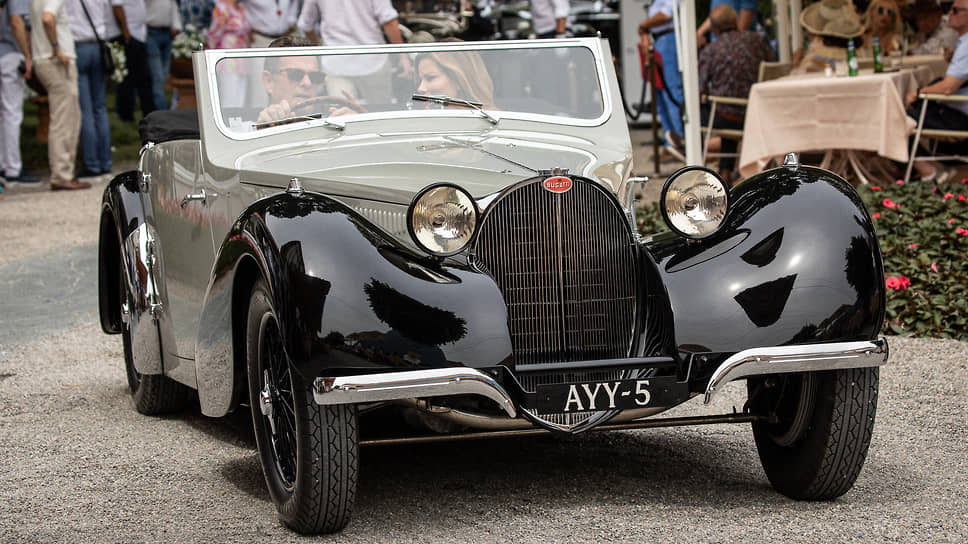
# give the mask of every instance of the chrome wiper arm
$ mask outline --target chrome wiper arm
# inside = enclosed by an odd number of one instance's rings
[[[327,118],[323,118],[321,113],[316,113],[312,114],[295,116],[254,124],[253,127],[256,130],[302,121],[317,120],[322,119],[322,125],[342,132],[345,128],[345,124],[340,122],[332,121]]]
[[[412,100],[432,102],[444,105],[456,104],[472,108],[478,111],[480,115],[494,125],[498,124],[499,120],[495,117],[488,113],[483,108],[483,103],[468,100],[460,98],[456,98],[445,95],[426,95],[414,93],[411,97]]]

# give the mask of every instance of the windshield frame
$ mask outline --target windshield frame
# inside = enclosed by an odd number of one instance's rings
[[[326,117],[293,122],[256,131],[246,132],[231,128],[222,120],[215,66],[221,59],[276,56],[313,56],[329,54],[366,54],[419,53],[433,51],[448,51],[473,50],[482,51],[557,48],[585,48],[592,56],[602,102],[602,113],[596,118],[581,118],[523,112],[509,110],[483,109],[499,120],[511,119],[546,124],[585,127],[596,127],[605,124],[611,116],[613,107],[610,85],[607,79],[601,51],[602,43],[596,38],[574,38],[573,39],[470,42],[440,42],[413,44],[390,44],[370,46],[351,46],[279,48],[225,49],[211,49],[200,52],[204,57],[208,92],[206,97],[213,111],[215,124],[221,134],[232,140],[249,140],[305,128],[318,126],[330,130],[325,124]],[[340,123],[349,126],[358,123],[404,119],[467,118],[469,122],[483,122],[481,130],[491,129],[493,125],[481,116],[480,112],[472,108],[456,108],[435,110],[402,110],[369,112],[340,117]]]

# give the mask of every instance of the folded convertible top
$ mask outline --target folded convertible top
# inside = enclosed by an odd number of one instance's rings
[[[148,142],[160,143],[167,141],[185,139],[200,139],[200,134],[197,110],[191,109],[183,110],[157,110],[144,117],[140,122],[138,128],[142,145]]]

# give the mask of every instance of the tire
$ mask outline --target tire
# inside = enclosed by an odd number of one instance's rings
[[[748,380],[751,413],[777,417],[774,422],[757,421],[752,424],[754,437],[763,468],[772,486],[781,493],[796,500],[831,500],[844,494],[853,486],[864,464],[872,435],[877,403],[879,370],[874,367],[796,374],[779,375]]]
[[[187,407],[193,399],[194,393],[192,389],[163,375],[140,374],[135,367],[132,346],[132,339],[129,324],[121,318],[121,331],[127,381],[134,405],[138,412],[145,415],[159,415],[177,412]],[[133,307],[125,280],[124,264],[122,260],[118,279],[119,299],[122,316]]]
[[[331,533],[343,529],[350,519],[356,495],[358,466],[358,424],[356,407],[351,405],[320,406],[315,403],[308,382],[292,369],[285,352],[279,326],[264,283],[260,281],[254,287],[250,297],[246,333],[246,356],[249,392],[255,436],[268,489],[284,525],[300,533]]]

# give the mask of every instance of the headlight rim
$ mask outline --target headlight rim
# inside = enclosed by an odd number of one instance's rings
[[[668,227],[678,235],[691,240],[700,240],[708,238],[714,235],[720,231],[725,223],[730,210],[730,186],[718,173],[708,167],[697,165],[689,165],[681,168],[675,172],[666,179],[660,192],[659,205],[663,219]],[[714,229],[707,233],[703,234],[694,234],[683,232],[676,227],[669,217],[666,204],[667,194],[672,184],[677,179],[686,173],[693,170],[698,170],[706,172],[710,174],[720,183],[724,190],[726,201],[723,220]]]
[[[475,198],[467,191],[455,183],[449,182],[438,182],[428,185],[415,194],[410,203],[407,209],[406,216],[406,224],[409,235],[418,248],[432,256],[442,258],[452,256],[460,253],[471,247],[479,229],[481,220],[481,211]],[[416,205],[424,195],[433,190],[442,187],[447,187],[464,194],[473,205],[474,221],[473,229],[471,233],[468,237],[466,243],[456,250],[449,252],[440,252],[432,250],[424,245],[417,236],[414,227],[413,216]]]

